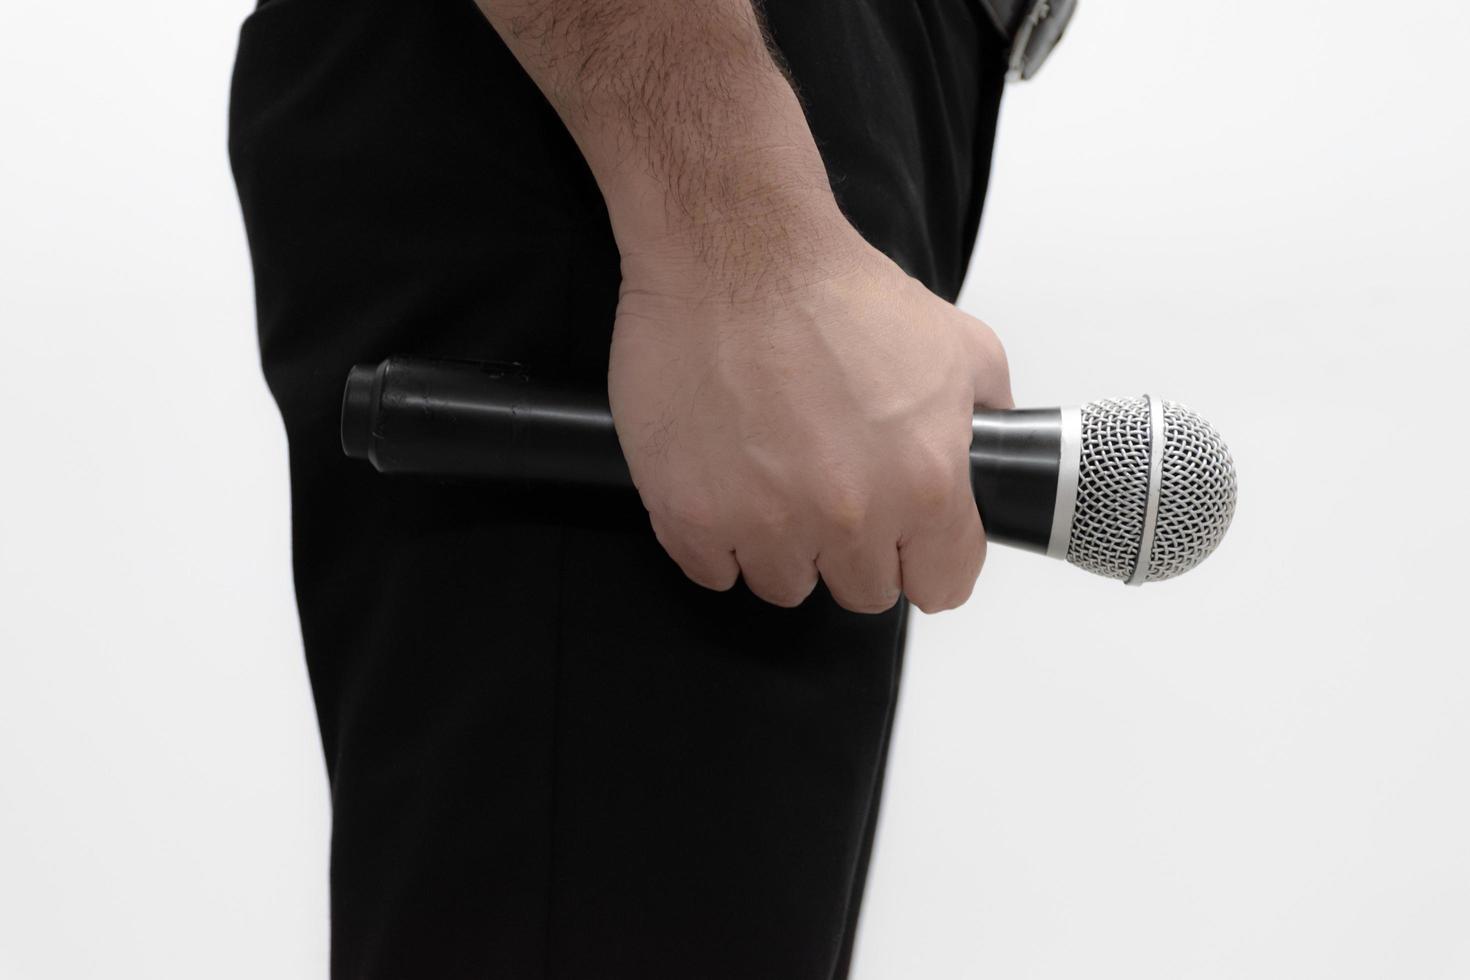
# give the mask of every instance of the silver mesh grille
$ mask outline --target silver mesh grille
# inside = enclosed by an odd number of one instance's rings
[[[1157,522],[1146,581],[1162,581],[1186,572],[1208,557],[1220,543],[1232,520],[1237,494],[1236,475],[1230,453],[1219,435],[1208,422],[1184,406],[1164,401],[1165,441]]]
[[[1144,398],[1130,399],[1106,399],[1084,405],[1081,410],[1082,426],[1081,448],[1076,503],[1066,561],[1093,573],[1124,581],[1131,577],[1141,543],[1148,492],[1150,453],[1148,406]]]
[[[1103,399],[1081,408],[1082,432],[1076,506],[1066,560],[1096,574],[1123,581],[1130,579],[1139,555],[1149,491],[1150,425],[1147,399]],[[1164,400],[1164,445],[1157,517],[1146,582],[1167,580],[1196,566],[1216,548],[1229,527],[1236,500],[1236,476],[1228,449],[1210,424],[1185,407]]]

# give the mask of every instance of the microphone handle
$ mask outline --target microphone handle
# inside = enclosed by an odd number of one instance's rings
[[[511,483],[545,483],[601,489],[631,489],[633,485],[617,439],[605,393],[534,383],[520,365],[394,356],[377,364],[352,367],[344,391],[341,421],[342,449],[348,457],[368,460],[381,473]],[[1061,414],[1059,408],[975,412],[970,456],[972,485],[989,541],[1046,553],[1052,532],[1061,449]]]

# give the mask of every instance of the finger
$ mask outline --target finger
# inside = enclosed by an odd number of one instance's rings
[[[925,613],[933,613],[961,606],[971,595],[986,556],[986,541],[978,511],[972,498],[954,506],[951,519],[928,526],[902,540],[899,549],[903,593]]]
[[[899,555],[895,540],[885,536],[849,546],[828,547],[817,557],[816,566],[828,588],[839,605],[851,611],[870,614],[884,612],[892,608],[902,596]]]
[[[810,557],[774,543],[753,543],[738,546],[733,557],[740,569],[741,576],[752,593],[768,603],[787,608],[797,607],[812,593],[818,581],[818,572]]]
[[[656,538],[669,556],[690,580],[703,587],[716,591],[726,591],[733,587],[739,576],[740,570],[733,553],[729,548],[720,547],[705,536],[693,533],[676,531],[667,521],[651,516],[651,521]]]

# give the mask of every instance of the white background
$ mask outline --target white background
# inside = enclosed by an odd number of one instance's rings
[[[1470,663],[1463,631],[1467,545],[1464,378],[1470,348],[1469,15],[1459,2],[1085,0],[1066,41],[1036,81],[1012,89],[1003,115],[990,203],[965,305],[997,326],[1010,349],[1019,401],[1044,405],[1146,391],[1185,401],[1213,420],[1232,444],[1242,483],[1236,524],[1218,556],[1177,582],[1133,591],[1036,557],[996,549],[975,600],[961,612],[917,621],[856,970],[858,980],[1462,979],[1470,975]],[[291,600],[284,435],[257,369],[247,257],[225,157],[225,103],[240,2],[7,0],[0,12],[0,870],[0,978],[324,978],[328,799]]]

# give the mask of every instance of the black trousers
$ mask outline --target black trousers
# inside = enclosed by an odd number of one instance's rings
[[[559,980],[823,980],[846,976],[874,827],[903,651],[906,607],[873,617],[843,612],[822,589],[794,611],[766,606],[742,588],[717,595],[688,583],[660,549],[636,506],[571,495],[392,480],[342,456],[336,435],[340,393],[349,366],[397,353],[518,361],[557,380],[603,386],[620,266],[598,189],[559,120],[469,0],[267,0],[243,25],[232,96],[230,149],[253,257],[263,366],[290,438],[295,587],[332,792],[332,967],[335,978],[553,978]],[[767,0],[769,25],[796,81],[842,206],[861,233],[937,292],[952,298],[961,284],[979,218],[1004,71],[1002,40],[969,0]]]

